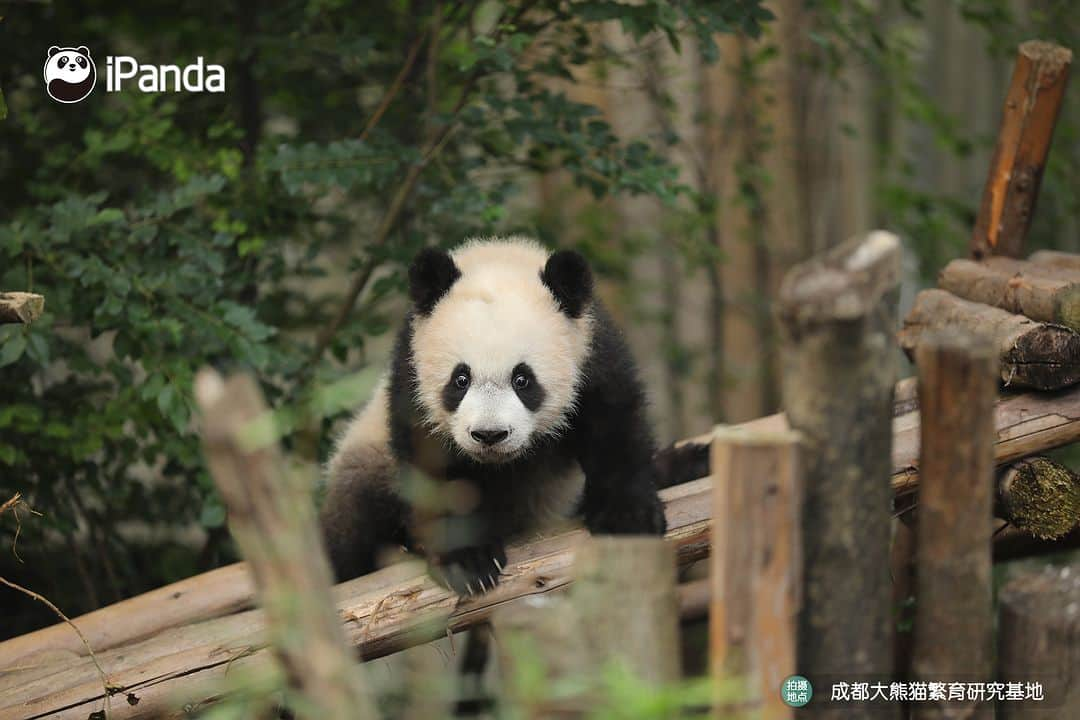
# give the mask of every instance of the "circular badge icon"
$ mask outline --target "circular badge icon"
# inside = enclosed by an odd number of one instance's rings
[[[813,694],[813,690],[810,681],[805,677],[798,675],[792,675],[785,679],[782,684],[780,690],[781,700],[790,707],[803,707],[809,703]]]
[[[86,46],[66,47],[51,46],[48,50],[43,72],[47,94],[57,102],[69,104],[78,102],[89,96],[96,83],[96,67]]]

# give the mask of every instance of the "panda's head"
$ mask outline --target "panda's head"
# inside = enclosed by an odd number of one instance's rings
[[[89,94],[96,82],[96,67],[86,46],[61,48],[53,45],[48,51],[44,69],[44,77],[49,95],[59,102],[71,103],[81,100]]]
[[[592,332],[592,276],[584,259],[572,250],[549,254],[531,240],[511,239],[495,241],[474,241],[451,253],[427,248],[416,257],[409,271],[410,293],[413,303],[412,361],[417,379],[417,400],[429,427],[477,462],[503,463],[524,455],[541,440],[560,434],[573,411]]]

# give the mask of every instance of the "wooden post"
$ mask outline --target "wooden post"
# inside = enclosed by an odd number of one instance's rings
[[[1070,50],[1047,42],[1029,41],[1020,45],[1012,79],[1004,104],[1002,121],[971,242],[971,254],[976,260],[992,254],[1019,257],[1033,214],[1043,172],[1067,81],[1072,55]]]
[[[579,619],[572,603],[564,596],[541,595],[520,599],[495,612],[492,625],[495,633],[499,661],[500,699],[514,711],[528,717],[545,717],[562,713],[582,712],[586,710],[584,697],[559,703],[555,706],[550,690],[572,679],[580,679],[589,669]],[[537,678],[531,675],[538,666],[544,678],[539,687],[545,694],[536,698]]]
[[[798,434],[791,432],[767,433],[728,428],[716,429],[712,446],[713,490],[713,547],[711,557],[712,597],[710,607],[711,672],[718,690],[734,677],[745,678],[750,684],[750,702],[760,709],[761,720],[793,719],[795,711],[781,701],[780,688],[784,679],[796,673],[796,631],[801,592],[802,569],[800,523],[801,490],[797,458]],[[726,717],[728,712],[717,702],[714,717]]]
[[[5,292],[0,294],[0,324],[11,323],[18,323],[29,324],[38,318],[44,310],[44,297],[36,294],[20,292]]]
[[[274,440],[255,436],[256,423],[269,417],[260,391],[251,376],[237,375],[225,381],[213,370],[202,370],[196,378],[196,397],[202,411],[203,442],[209,468],[229,513],[229,527],[251,569],[260,603],[266,611],[273,650],[289,684],[302,695],[305,716],[338,720],[376,718],[373,700],[363,689],[359,667],[349,652],[329,590],[332,578],[318,530],[310,490],[285,465]]]
[[[917,569],[913,676],[922,682],[992,681],[992,633],[991,542],[993,519],[993,407],[996,396],[996,352],[987,342],[969,336],[953,334],[925,337],[917,351],[920,405],[922,417],[921,448],[922,481],[919,490],[919,512],[917,522]],[[927,720],[941,718],[993,718],[993,705],[985,702],[916,702],[913,717]]]
[[[594,536],[587,539],[577,550],[574,562],[575,580],[571,593],[591,667],[597,671],[612,661],[621,662],[641,681],[655,685],[675,682],[680,676],[679,627],[674,548],[664,538],[641,536]]]
[[[802,543],[805,557],[803,605],[799,622],[798,668],[812,682],[815,697],[827,702],[812,703],[800,712],[807,717],[822,717],[837,710],[828,703],[831,683],[890,679],[892,675],[890,578],[889,574],[890,490],[893,394],[896,370],[894,341],[900,273],[900,243],[893,234],[876,232],[841,244],[823,256],[793,268],[785,278],[780,291],[780,312],[784,336],[784,404],[791,427],[801,434],[803,442],[804,491]],[[847,718],[896,717],[896,709],[854,703],[843,709]]]
[[[1044,700],[1005,700],[998,703],[999,717],[1003,720],[1044,720],[1048,718],[1073,718],[1080,707],[1080,562],[1060,567],[1045,567],[1040,571],[1022,575],[1007,583],[1000,593],[999,657],[1001,681],[1007,683],[1022,683],[1022,694],[1027,695],[1029,683],[1041,683]]]

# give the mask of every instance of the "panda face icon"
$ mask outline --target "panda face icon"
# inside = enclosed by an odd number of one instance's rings
[[[96,67],[86,46],[61,48],[53,45],[48,51],[44,69],[44,77],[48,96],[61,103],[74,103],[85,99],[94,88],[96,81]]]

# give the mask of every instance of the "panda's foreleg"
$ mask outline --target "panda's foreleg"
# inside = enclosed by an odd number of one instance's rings
[[[586,476],[582,506],[586,527],[594,534],[662,534],[667,530],[663,506],[657,495],[659,480],[653,457],[654,440],[646,419],[643,405],[632,395],[633,403],[594,397],[582,422],[582,433],[577,458]]]
[[[386,460],[385,452],[378,448],[352,448],[347,455],[335,458],[327,491],[320,513],[320,520],[327,552],[337,581],[341,581],[369,573],[377,569],[379,551],[387,546],[411,544],[409,529],[411,513],[408,503],[400,494],[394,465]]]

